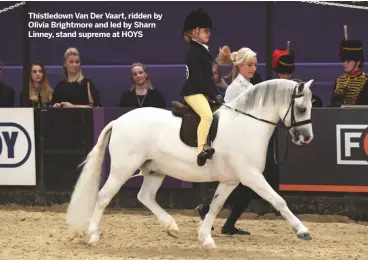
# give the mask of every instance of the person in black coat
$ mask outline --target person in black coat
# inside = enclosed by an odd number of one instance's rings
[[[64,60],[63,69],[65,78],[57,84],[54,90],[51,103],[53,107],[74,108],[88,108],[101,107],[100,97],[100,93],[99,91],[91,79],[87,78],[83,73],[81,67],[81,61],[79,51],[75,48],[68,48],[64,55]]]
[[[147,107],[166,108],[166,104],[164,96],[159,90],[153,87],[149,77],[147,69],[145,65],[141,63],[134,63],[131,67],[131,73],[132,85],[130,89],[123,92],[120,98],[120,107],[138,108],[143,107]]]
[[[6,108],[7,107],[14,107],[15,105],[15,91],[11,88],[4,84],[0,82],[0,107]]]
[[[40,62],[33,62],[30,66],[29,83],[28,94],[28,98],[25,98],[23,92],[20,93],[20,107],[27,107],[40,108],[47,107],[51,106],[51,103],[53,91],[50,86],[46,70],[44,64]]]
[[[361,40],[350,40],[346,39],[340,43],[340,59],[343,64],[344,70],[344,74],[337,78],[334,85],[332,94],[330,102],[331,102],[330,106],[335,107],[340,107],[344,105],[354,106],[357,105],[368,105],[368,74],[363,72],[362,68],[364,64],[364,59],[363,46]]]
[[[206,164],[207,159],[211,159],[216,151],[206,142],[213,118],[210,102],[221,104],[223,99],[216,87],[212,70],[212,57],[209,52],[207,44],[210,38],[212,26],[212,21],[208,14],[201,9],[190,13],[186,18],[184,24],[184,37],[189,44],[189,49],[187,52],[185,60],[187,79],[184,86],[181,91],[181,95],[183,96],[186,103],[198,114],[201,119],[198,128],[198,135],[197,162],[198,166],[202,166]]]
[[[1,82],[0,83],[0,107],[14,107],[15,105],[15,91],[11,88]],[[0,76],[1,76],[3,69],[3,64],[0,60]]]
[[[301,82],[301,80],[293,78],[293,74],[295,70],[294,54],[290,52],[290,42],[288,42],[288,46],[287,49],[275,49],[272,55],[272,67],[278,79],[279,78],[288,79],[293,80],[297,82]],[[323,103],[321,99],[317,95],[313,94],[312,95],[312,106],[315,107],[323,107]]]

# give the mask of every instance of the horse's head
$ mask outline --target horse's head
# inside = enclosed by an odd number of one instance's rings
[[[313,137],[313,132],[311,120],[312,98],[312,93],[310,89],[311,84],[315,80],[311,80],[305,83],[303,82],[299,83],[295,82],[295,84],[292,95],[290,103],[286,111],[283,109],[280,116],[283,120],[283,122],[288,129],[292,137],[293,144],[302,145],[307,145],[312,141]]]

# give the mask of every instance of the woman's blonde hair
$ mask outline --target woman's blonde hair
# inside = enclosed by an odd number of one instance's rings
[[[239,49],[238,51],[232,52],[228,46],[224,46],[223,48],[220,48],[220,51],[215,61],[219,64],[230,64],[234,65],[232,70],[225,78],[232,76],[233,81],[234,80],[239,72],[238,66],[237,65],[241,64],[257,56],[257,54],[249,48],[244,47],[244,48]]]
[[[80,59],[80,55],[78,49],[73,47],[69,48],[68,48],[65,53],[64,56],[63,70],[66,81],[68,78],[68,73],[66,68],[64,64],[68,57],[72,55],[78,56],[79,60]],[[81,82],[84,78],[84,74],[82,73],[82,69],[80,68],[79,72],[79,76],[76,81],[79,82]]]
[[[144,64],[137,62],[138,63],[133,63],[131,66],[131,72],[134,67],[138,66],[142,67],[145,73],[147,74],[146,83],[148,87],[148,89],[152,89],[151,90],[153,89],[150,79],[149,81],[149,76],[147,68]],[[134,91],[135,87],[135,83],[132,75],[131,77],[132,83],[132,87],[131,85],[130,90],[131,92]]]
[[[41,68],[43,75],[42,79],[40,83],[40,93],[43,103],[47,103],[51,101],[52,97],[52,90],[49,83],[45,69],[43,64],[38,62],[33,62],[35,63],[30,64],[30,71],[32,71],[32,67],[34,66],[38,66]],[[38,98],[36,94],[36,89],[33,84],[32,77],[31,73],[30,72],[29,79],[29,99],[37,103],[38,99]]]

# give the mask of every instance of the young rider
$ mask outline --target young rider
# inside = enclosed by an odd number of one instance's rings
[[[186,102],[199,116],[201,120],[198,126],[197,135],[198,142],[197,155],[197,163],[199,167],[205,165],[207,159],[211,159],[215,152],[214,148],[210,147],[207,143],[207,139],[213,118],[210,102],[221,104],[223,100],[216,87],[212,71],[212,57],[209,52],[207,44],[210,38],[212,26],[212,21],[209,15],[201,9],[192,12],[186,17],[183,30],[185,39],[189,44],[189,49],[186,54],[185,63],[187,71],[187,81],[182,89],[181,94]]]

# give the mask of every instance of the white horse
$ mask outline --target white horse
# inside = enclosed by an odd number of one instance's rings
[[[264,170],[268,144],[277,122],[281,119],[293,137],[293,142],[298,145],[307,145],[314,137],[310,118],[312,105],[310,86],[313,80],[306,83],[300,83],[283,79],[276,79],[263,82],[245,91],[230,103],[221,106],[214,114],[219,116],[217,136],[212,145],[216,151],[212,159],[207,161],[206,166],[198,167],[196,159],[196,148],[185,145],[179,136],[182,119],[173,115],[171,111],[154,108],[141,108],[130,111],[106,126],[101,133],[96,144],[84,162],[83,170],[75,187],[67,212],[67,223],[74,229],[80,231],[88,231],[90,236],[89,243],[94,246],[100,240],[100,223],[104,210],[122,186],[134,173],[137,169],[141,169],[144,179],[142,186],[138,194],[138,200],[154,213],[169,235],[177,237],[179,230],[174,218],[158,205],[154,198],[166,175],[188,182],[206,182],[219,181],[210,209],[198,231],[199,238],[204,248],[216,248],[215,243],[211,235],[211,228],[226,199],[239,183],[248,186],[277,209],[293,228],[299,238],[311,239],[309,231],[289,209],[285,201],[269,185],[262,174]],[[110,174],[104,186],[99,190],[101,168],[110,135],[109,151],[111,156]]]

